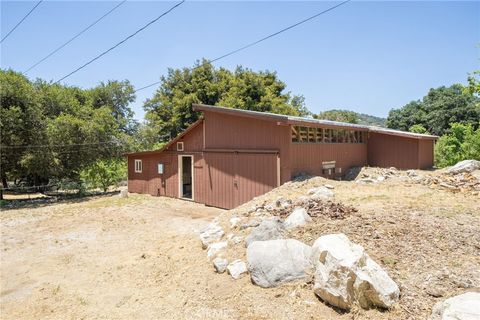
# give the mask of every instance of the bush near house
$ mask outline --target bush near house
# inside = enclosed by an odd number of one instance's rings
[[[98,160],[94,163],[85,169],[81,171],[80,176],[87,186],[87,188],[101,188],[105,193],[108,189],[108,187],[113,185],[117,186],[119,182],[126,179],[126,174],[127,170],[125,161],[114,159],[110,159],[106,160]]]
[[[437,167],[444,167],[453,165],[460,161],[468,159],[473,159],[480,160],[480,128],[475,130],[474,130],[472,125],[466,125],[458,123],[453,123],[450,128],[450,132],[440,137],[435,148],[435,163]]]

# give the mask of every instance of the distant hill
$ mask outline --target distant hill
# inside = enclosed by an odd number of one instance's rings
[[[374,116],[361,113],[357,113],[357,122],[360,124],[377,126],[384,127],[386,126],[386,119],[381,117]]]
[[[379,117],[365,114],[361,113],[357,113],[352,111],[340,109],[334,109],[321,112],[318,115],[314,115],[315,118],[342,122],[355,123],[365,125],[371,125],[376,126],[385,127],[386,119]]]

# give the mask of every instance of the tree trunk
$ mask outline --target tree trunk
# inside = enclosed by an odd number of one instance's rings
[[[6,176],[2,176],[2,182],[3,188],[6,188],[4,189],[8,188],[8,182]]]

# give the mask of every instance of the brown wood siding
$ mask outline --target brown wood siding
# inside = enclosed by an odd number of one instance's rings
[[[349,143],[321,143],[317,144],[301,143],[292,143],[290,150],[291,166],[292,177],[301,172],[307,173],[311,175],[322,175],[322,161],[336,161],[337,172],[336,176],[342,176],[348,168],[355,166],[362,166],[367,164],[367,143],[361,143],[357,144]],[[341,173],[338,173],[338,168],[341,168]]]
[[[245,149],[268,150],[278,150],[280,155],[281,161],[280,175],[282,183],[290,180],[289,150],[290,144],[290,127],[286,125],[280,125],[274,122],[251,118],[239,117],[237,116],[212,112],[204,112],[205,116],[204,122],[205,130],[205,149]]]
[[[206,166],[204,171],[206,184],[205,197],[205,204],[218,207],[230,209],[242,204],[273,189],[278,185],[277,176],[277,154],[225,153],[213,152],[204,154]]]
[[[434,161],[434,140],[419,140],[418,146],[419,164],[419,169],[428,169],[433,167]]]
[[[375,133],[369,133],[368,146],[368,163],[370,166],[383,167],[394,167],[400,169],[419,169],[419,160],[418,145],[420,140],[416,139],[383,134]]]
[[[203,123],[201,123],[190,131],[190,132],[178,140],[178,142],[183,142],[184,144],[184,149],[183,153],[197,151],[201,151],[203,148]],[[175,142],[173,145],[169,147],[166,151],[177,151],[177,145]]]

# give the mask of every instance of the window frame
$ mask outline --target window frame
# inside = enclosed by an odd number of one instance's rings
[[[178,142],[177,143],[177,151],[182,151],[180,152],[184,151],[184,142],[182,141]],[[181,145],[181,149],[180,147]]]
[[[143,169],[143,164],[141,159],[135,159],[134,162],[134,172],[137,173],[142,173]]]
[[[158,163],[157,164],[157,174],[164,174],[165,170],[164,172],[165,168],[164,163],[160,162]],[[160,169],[161,167],[161,171]]]

